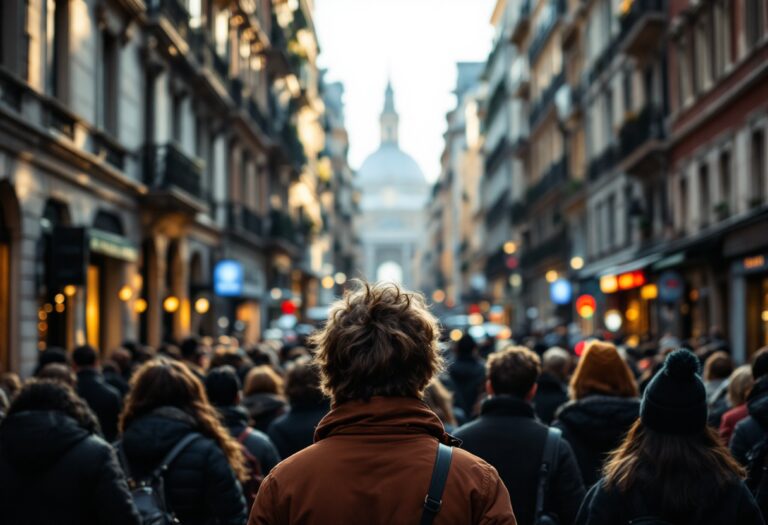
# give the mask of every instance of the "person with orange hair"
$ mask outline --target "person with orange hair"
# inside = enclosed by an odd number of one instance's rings
[[[593,341],[588,343],[570,382],[569,391],[571,401],[562,406],[556,414],[554,426],[563,432],[563,437],[572,447],[582,474],[585,486],[589,487],[599,479],[601,469],[607,456],[621,441],[639,414],[638,387],[632,372],[613,344],[599,341]]]

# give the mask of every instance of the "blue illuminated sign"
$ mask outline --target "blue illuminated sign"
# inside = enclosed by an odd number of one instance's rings
[[[550,286],[550,295],[551,299],[555,304],[562,305],[570,303],[572,296],[572,285],[568,280],[560,278],[553,282]]]
[[[236,297],[242,295],[244,287],[244,272],[242,264],[235,260],[222,260],[217,263],[214,270],[214,291],[216,295],[224,297]]]

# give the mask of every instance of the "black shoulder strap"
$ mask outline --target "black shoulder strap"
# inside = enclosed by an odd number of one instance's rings
[[[559,452],[559,445],[562,431],[556,428],[549,427],[544,447],[539,475],[536,503],[535,514],[537,518],[543,515],[546,492],[549,481],[550,474],[554,470]]]
[[[197,432],[192,432],[179,441],[165,456],[158,467],[152,472],[152,477],[161,477],[170,465],[183,450],[196,439],[200,436]]]
[[[443,494],[452,460],[453,448],[440,443],[438,447],[436,459],[428,491],[424,501],[423,511],[420,523],[422,525],[428,525],[432,524],[441,507]]]

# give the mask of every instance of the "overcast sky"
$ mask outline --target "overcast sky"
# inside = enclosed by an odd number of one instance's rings
[[[321,48],[320,66],[329,69],[329,80],[340,80],[345,84],[346,122],[351,141],[350,162],[355,170],[379,145],[378,117],[382,107],[387,74],[391,75],[395,92],[396,106],[401,118],[400,147],[416,159],[430,182],[439,174],[439,159],[443,144],[442,134],[445,130],[445,114],[455,105],[455,97],[451,94],[456,78],[456,61],[484,61],[490,50],[493,33],[490,20],[495,0],[315,0],[315,22]]]

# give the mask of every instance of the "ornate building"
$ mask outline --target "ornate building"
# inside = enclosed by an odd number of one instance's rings
[[[360,224],[358,228],[363,246],[363,272],[366,278],[373,280],[388,280],[400,282],[409,287],[415,285],[415,252],[424,230],[424,210],[429,188],[421,170],[414,159],[400,149],[398,136],[399,126],[399,116],[395,108],[392,85],[387,84],[384,108],[380,118],[381,134],[381,146],[365,160],[358,173],[358,180],[362,195]]]

